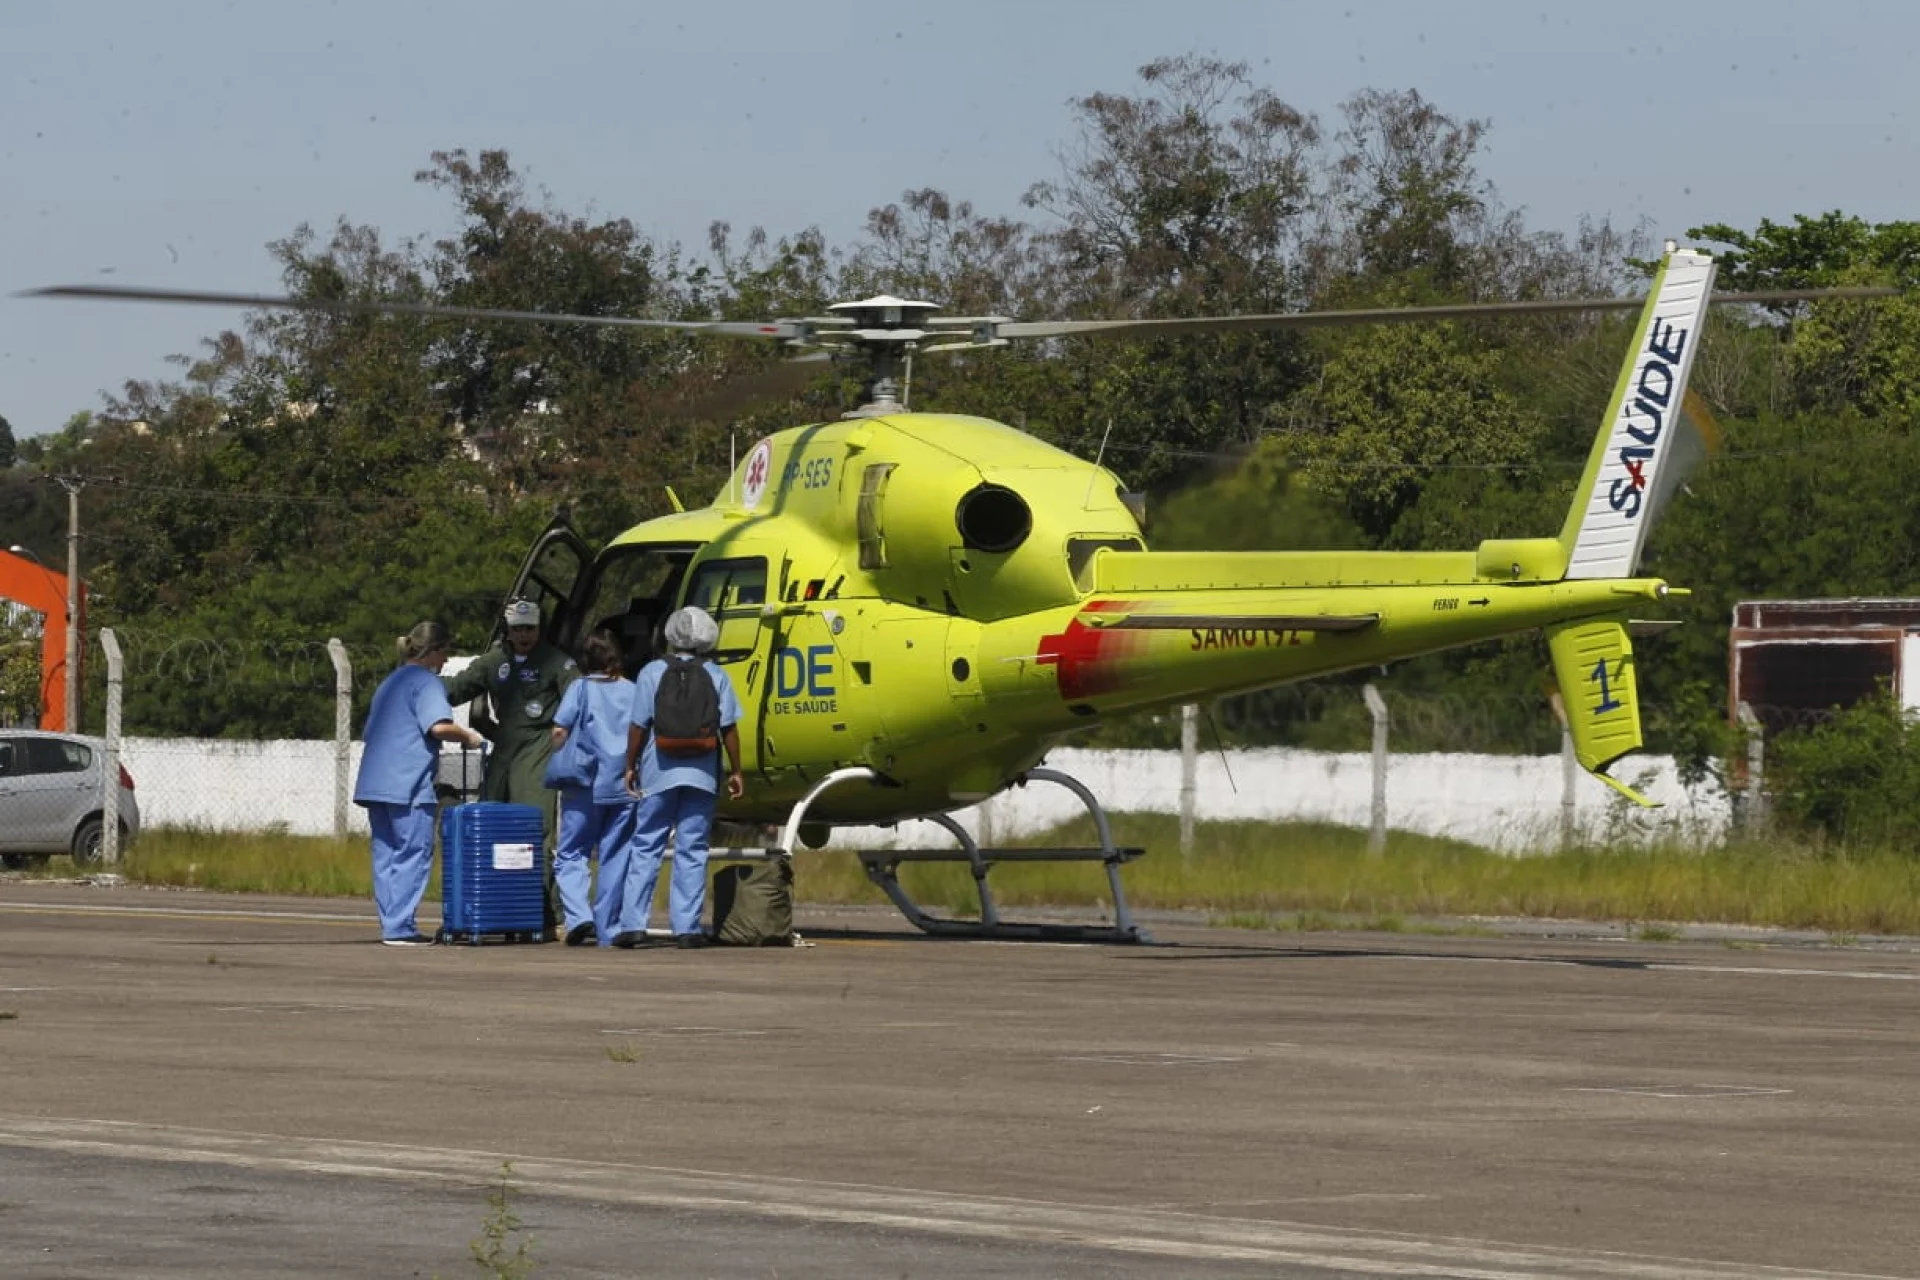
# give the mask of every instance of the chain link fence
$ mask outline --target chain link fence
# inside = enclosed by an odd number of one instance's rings
[[[391,653],[353,652],[337,641],[240,640],[122,632],[100,634],[96,651],[104,656],[109,636],[119,645],[118,742],[107,736],[134,783],[143,825],[218,831],[278,831],[303,835],[347,835],[365,831],[364,816],[349,801],[360,750],[351,733],[364,716],[374,683],[355,675],[391,667]],[[112,661],[90,663],[84,724],[105,730],[114,702]]]

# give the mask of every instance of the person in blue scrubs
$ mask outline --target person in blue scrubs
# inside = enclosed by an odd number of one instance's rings
[[[670,883],[669,920],[677,947],[699,947],[706,943],[702,927],[710,833],[717,805],[720,760],[718,751],[699,757],[659,756],[651,731],[657,690],[668,663],[658,658],[643,668],[635,683],[625,758],[625,783],[638,800],[622,920],[629,930],[614,937],[615,946],[636,946],[643,937],[668,836],[673,835],[675,851]],[[738,730],[741,708],[727,673],[708,658],[702,663],[718,698],[720,736],[729,760],[728,797],[738,799],[745,793]],[[705,658],[718,643],[718,628],[713,618],[699,607],[688,607],[675,611],[666,622],[663,636],[671,653]]]
[[[618,639],[607,629],[593,631],[583,646],[580,665],[586,676],[569,684],[553,717],[552,744],[556,759],[569,738],[579,733],[592,767],[588,785],[564,784],[559,788],[559,822],[554,868],[568,946],[610,945],[614,936],[629,930],[624,913],[624,892],[637,802],[624,785],[624,761],[634,683],[624,678]],[[598,847],[599,869],[589,905],[590,857]],[[644,930],[644,919],[631,928]]]
[[[367,810],[371,836],[373,890],[384,946],[430,946],[434,939],[419,932],[414,918],[431,872],[436,804],[433,782],[440,741],[456,741],[477,748],[484,741],[478,732],[458,725],[438,675],[447,658],[451,639],[442,624],[426,620],[395,641],[400,664],[380,685],[374,694],[363,733],[363,753],[353,799]]]

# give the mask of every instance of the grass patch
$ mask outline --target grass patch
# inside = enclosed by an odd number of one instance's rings
[[[1117,814],[1112,820],[1116,842],[1153,851],[1122,872],[1129,900],[1135,907],[1203,909],[1222,922],[1304,931],[1326,928],[1392,928],[1391,922],[1437,917],[1505,916],[1562,919],[1712,922],[1817,930],[1844,934],[1920,934],[1920,860],[1897,851],[1842,853],[1785,840],[1738,843],[1712,850],[1658,846],[1580,849],[1515,857],[1454,840],[1391,831],[1383,854],[1369,858],[1366,831],[1312,823],[1200,822],[1190,857],[1178,853],[1178,819],[1173,815]],[[1105,877],[1098,864],[1004,865],[992,875],[996,899],[1002,906],[1100,906],[1107,903]],[[825,852],[796,858],[797,893],[801,902],[883,902],[851,853]],[[900,879],[919,900],[961,916],[978,915],[971,877],[963,864],[908,865]],[[1092,845],[1096,840],[1089,819],[1021,840],[1026,844]]]
[[[627,1042],[622,1042],[616,1044],[606,1045],[605,1054],[608,1060],[618,1063],[633,1063],[638,1062],[641,1056],[639,1048],[635,1045]]]
[[[1654,942],[1668,942],[1680,940],[1683,936],[1681,929],[1665,924],[1642,924],[1631,930],[1631,935],[1635,940]]]
[[[118,864],[110,868],[76,867],[67,857],[57,857],[30,875],[64,879],[108,869],[135,883],[182,888],[324,897],[371,896],[371,856],[367,837],[340,839],[273,832],[238,833],[176,827],[155,827],[144,830]],[[428,897],[438,895],[437,865]]]
[[[1920,934],[1920,859],[1896,851],[1845,853],[1782,839],[1713,849],[1649,846],[1510,856],[1458,841],[1392,831],[1382,855],[1368,856],[1365,831],[1312,823],[1200,822],[1191,856],[1178,853],[1178,819],[1172,815],[1120,814],[1112,817],[1116,841],[1152,851],[1122,872],[1129,901],[1137,907],[1199,910],[1221,923],[1304,932],[1360,928],[1388,932],[1470,932],[1485,926],[1419,923],[1424,920],[1483,916],[1746,924],[1822,931],[1840,945],[1866,934]],[[242,892],[358,897],[371,894],[367,840],[157,828],[145,832],[116,870],[132,882]],[[1108,904],[1105,874],[1097,863],[1000,865],[992,878],[996,900],[1005,907],[1098,907]],[[806,852],[795,858],[797,900],[804,904],[886,903],[851,852]],[[900,872],[908,891],[929,906],[963,917],[978,914],[973,881],[963,864],[908,864]],[[1083,819],[1021,840],[1028,845],[1092,845],[1092,822]],[[57,857],[41,875],[74,875],[69,860]],[[428,900],[438,898],[437,872]]]

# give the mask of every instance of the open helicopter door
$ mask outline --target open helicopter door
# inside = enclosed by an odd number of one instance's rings
[[[528,599],[540,606],[542,638],[572,656],[581,638],[577,599],[588,580],[594,553],[574,529],[563,510],[535,540],[516,577],[508,599]],[[495,634],[498,638],[505,623],[496,616]]]

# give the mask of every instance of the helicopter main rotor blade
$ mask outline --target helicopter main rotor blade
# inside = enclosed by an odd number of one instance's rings
[[[504,321],[641,328],[765,340],[784,340],[800,336],[799,328],[789,322],[671,321],[614,316],[466,307],[396,301],[322,300],[281,296],[120,286],[84,285],[47,287],[25,291],[17,296],[124,301],[166,302],[369,315],[396,314],[484,321]]]
[[[790,399],[832,361],[831,352],[816,352],[777,362],[727,379],[702,392],[692,393],[685,405],[696,417],[724,421],[732,419],[751,407]]]
[[[1120,333],[1135,335],[1221,331],[1240,331],[1446,321],[1619,310],[1638,310],[1644,306],[1644,298],[1590,298],[1551,300],[1177,318],[1067,321],[1008,322],[995,325],[995,335],[1004,338],[1033,338]],[[1715,304],[1767,304],[1834,299],[1890,298],[1904,295],[1897,287],[1857,287],[1714,294]]]

